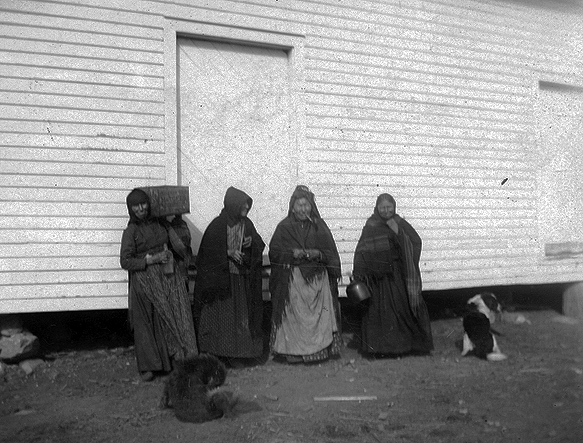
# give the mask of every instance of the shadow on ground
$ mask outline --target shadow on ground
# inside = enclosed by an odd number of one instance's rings
[[[20,314],[25,327],[40,339],[42,353],[60,352],[70,350],[85,350],[109,348],[126,347],[133,343],[133,337],[129,327],[126,310],[101,310],[99,311],[75,311]],[[463,316],[466,300],[481,291],[491,291],[497,295],[506,311],[532,311],[550,309],[562,314],[562,296],[565,285],[557,284],[547,285],[527,285],[469,288],[439,291],[427,291],[423,293],[432,321]],[[343,332],[358,332],[363,307],[352,303],[343,297],[341,301]],[[264,331],[269,331],[271,309],[271,303],[267,301],[264,304]]]

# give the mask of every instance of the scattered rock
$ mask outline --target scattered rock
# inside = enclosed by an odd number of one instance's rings
[[[44,363],[45,362],[41,359],[30,359],[22,361],[19,364],[20,368],[28,375],[32,374],[36,368]]]
[[[25,359],[37,356],[40,348],[40,346],[38,338],[28,331],[22,331],[24,332],[17,333],[9,337],[5,336],[0,336],[0,360],[11,363],[16,363]]]
[[[510,323],[519,324],[532,324],[532,323],[524,314],[516,312],[503,312],[502,315],[502,321]]]
[[[14,413],[14,415],[22,416],[23,415],[28,415],[32,414],[36,412],[34,409],[23,409]]]
[[[10,337],[18,333],[23,332],[23,327],[21,319],[19,315],[15,314],[6,314],[4,315],[0,315],[0,335],[7,337]]]
[[[557,316],[552,318],[552,321],[559,323],[571,325],[575,325],[579,323],[578,319],[565,316]]]

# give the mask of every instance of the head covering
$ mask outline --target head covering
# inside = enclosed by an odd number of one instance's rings
[[[229,227],[237,223],[242,219],[241,212],[246,203],[251,211],[253,201],[251,197],[243,191],[240,190],[231,186],[226,191],[224,199],[224,206],[221,212],[227,215]]]
[[[376,202],[374,211],[376,212],[374,213],[378,213],[377,206],[383,201],[388,201],[393,204],[395,212],[396,214],[396,202],[392,195],[391,195],[387,193],[383,193],[378,196]]]
[[[314,194],[310,191],[308,187],[304,185],[297,185],[290,199],[288,211],[288,217],[292,216],[293,212],[293,208],[296,201],[302,198],[306,198],[311,205],[311,209],[310,218],[314,221],[317,219],[321,218],[317,207],[315,202],[315,198]]]
[[[150,201],[149,197],[143,190],[136,188],[131,191],[126,198],[126,203],[128,211],[130,218],[130,223],[133,222],[135,223],[141,220],[137,217],[132,209],[132,206],[136,206],[147,202],[149,206]],[[149,218],[151,208],[148,206],[148,216]]]

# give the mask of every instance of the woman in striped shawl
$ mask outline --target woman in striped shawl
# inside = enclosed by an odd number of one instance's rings
[[[190,301],[184,282],[184,276],[178,269],[171,272],[165,271],[164,266],[171,258],[172,253],[168,247],[173,242],[163,221],[150,216],[150,202],[147,194],[139,189],[135,189],[125,198],[130,219],[121,239],[120,260],[121,267],[129,272],[129,322],[134,334],[137,365],[143,381],[150,381],[157,375],[161,375],[172,370],[172,360],[180,360],[191,354],[198,354]]]
[[[433,350],[433,343],[430,322],[426,306],[422,298],[419,265],[422,243],[421,239],[413,227],[396,213],[396,202],[390,194],[381,194],[377,199],[374,212],[365,224],[355,252],[353,276],[356,280],[365,281],[371,292],[362,321],[361,334],[361,349],[364,353],[376,355],[401,355],[410,353],[425,354]]]

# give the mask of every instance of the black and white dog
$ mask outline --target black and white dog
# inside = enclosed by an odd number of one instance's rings
[[[471,352],[478,357],[490,361],[499,361],[504,360],[508,357],[500,351],[498,344],[491,328],[491,324],[495,322],[496,316],[501,314],[501,306],[494,294],[490,292],[482,292],[469,299],[467,303],[468,313],[463,316],[463,326],[464,330],[462,356],[464,356]]]

